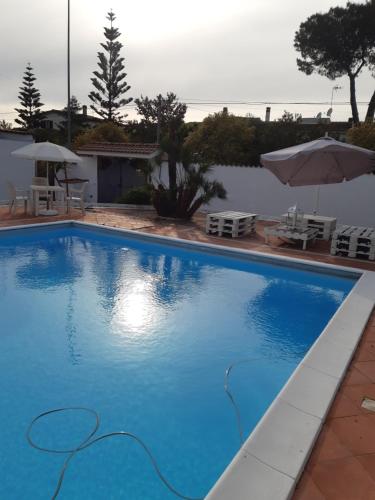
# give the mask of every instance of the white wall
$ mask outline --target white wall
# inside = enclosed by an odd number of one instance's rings
[[[4,203],[8,201],[8,195],[6,182],[9,180],[11,182],[18,188],[23,188],[28,189],[31,184],[32,177],[34,176],[34,161],[21,159],[11,155],[11,152],[19,148],[27,145],[33,142],[32,136],[9,133],[1,131],[0,134],[0,203]]]
[[[68,177],[73,178],[75,177],[89,180],[86,190],[85,195],[85,201],[91,203],[97,203],[97,195],[98,191],[97,182],[97,157],[81,156],[82,162],[77,164],[73,166],[68,168]],[[63,179],[64,177],[63,173],[61,170],[58,174],[58,177]]]
[[[214,166],[211,177],[223,183],[227,191],[227,200],[212,200],[209,206],[203,209],[210,211],[235,210],[257,213],[264,216],[280,216],[289,207],[296,203],[306,213],[311,213],[315,206],[317,188],[313,186],[301,187],[291,187],[285,186],[270,172],[263,168]],[[375,227],[375,175],[365,175],[349,182],[320,186],[320,200],[318,214],[337,217],[339,223]],[[163,165],[162,178],[165,183],[167,176],[167,168]]]
[[[45,115],[44,121],[52,121],[53,123],[53,129],[58,130],[60,125],[61,126],[62,126],[64,121],[66,122],[66,118],[65,116],[58,113],[53,112],[49,111],[51,112],[47,112]]]
[[[6,182],[8,180],[12,182],[16,187],[28,189],[31,184],[35,169],[35,162],[31,160],[25,160],[17,158],[11,155],[11,152],[21,147],[33,142],[32,136],[13,134],[4,132],[0,132],[0,203],[7,203],[8,197]],[[97,161],[96,157],[82,157],[82,162],[68,169],[68,177],[84,178],[89,180],[85,196],[86,201],[90,203],[97,203]],[[65,177],[61,169],[57,174],[60,179]]]

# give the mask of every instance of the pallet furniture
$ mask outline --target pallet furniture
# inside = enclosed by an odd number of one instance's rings
[[[331,245],[331,255],[338,255],[355,258],[360,258],[370,260],[375,260],[375,229],[373,228],[343,225],[334,232]]]
[[[314,242],[318,236],[319,230],[315,228],[308,228],[296,227],[294,228],[289,225],[279,224],[279,225],[267,227],[264,228],[265,240],[268,245],[269,241],[269,236],[275,236],[280,238],[284,238],[294,240],[302,240],[303,244],[303,250],[306,250],[307,242],[311,240]]]
[[[208,214],[206,218],[206,233],[209,234],[221,236],[239,237],[255,232],[255,225],[258,214],[230,211]]]
[[[318,229],[317,239],[320,239],[328,241],[330,240],[332,235],[336,228],[337,219],[332,217],[328,217],[317,215],[308,214],[304,214],[300,222],[302,228],[309,228]],[[288,214],[283,214],[281,218],[283,222],[287,221]]]

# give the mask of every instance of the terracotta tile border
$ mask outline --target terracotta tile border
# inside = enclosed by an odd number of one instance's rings
[[[375,400],[375,312],[373,312],[348,370],[329,412],[308,462],[293,495],[293,500],[375,500],[375,413],[361,408],[362,400],[367,397]]]

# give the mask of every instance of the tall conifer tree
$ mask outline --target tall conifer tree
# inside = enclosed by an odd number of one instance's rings
[[[40,91],[33,85],[37,78],[34,76],[33,69],[30,63],[28,63],[25,70],[22,83],[18,97],[19,97],[21,108],[15,108],[18,114],[18,118],[14,121],[23,128],[28,130],[40,127],[41,122],[44,118],[44,115],[40,109],[44,104],[40,102]]]
[[[113,22],[115,18],[114,12],[110,11],[107,16],[110,23],[110,27],[104,27],[104,35],[107,41],[101,44],[105,52],[98,52],[98,62],[99,70],[93,72],[94,76],[91,80],[95,90],[90,92],[89,97],[93,103],[90,107],[99,115],[104,119],[115,122],[120,123],[127,115],[121,115],[119,109],[132,101],[132,98],[124,98],[123,95],[131,88],[124,79],[127,75],[124,71],[124,58],[119,55],[123,45],[117,40],[121,34],[117,28],[113,27]]]

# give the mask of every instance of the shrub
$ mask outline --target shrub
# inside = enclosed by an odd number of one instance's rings
[[[152,201],[151,202],[152,194],[152,188],[149,184],[141,187],[131,189],[117,200],[118,203],[128,204],[135,205],[151,205]]]
[[[107,142],[124,143],[128,142],[128,137],[124,129],[117,125],[111,122],[105,122],[101,124],[80,134],[75,138],[73,146],[76,149],[90,143]]]
[[[256,129],[251,124],[251,119],[246,117],[239,117],[224,111],[208,116],[190,133],[185,142],[185,145],[192,154],[198,154],[203,160],[213,164],[236,165],[251,165],[251,147],[254,142]]]
[[[364,123],[347,131],[347,140],[352,144],[371,150],[375,150],[375,123]]]

